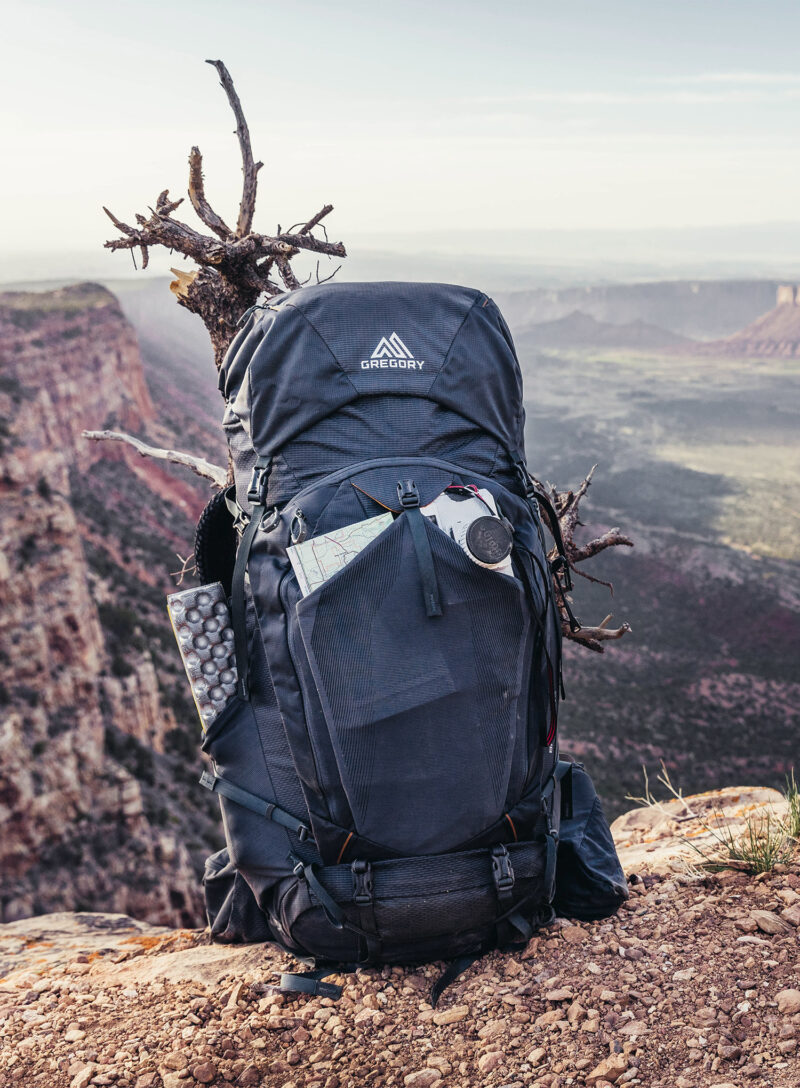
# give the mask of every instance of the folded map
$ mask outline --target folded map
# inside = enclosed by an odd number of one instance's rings
[[[387,512],[316,537],[289,547],[287,551],[303,596],[313,591],[346,565],[371,541],[392,524],[393,518],[391,513]]]

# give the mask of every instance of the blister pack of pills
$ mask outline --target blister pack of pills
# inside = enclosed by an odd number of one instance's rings
[[[229,610],[222,585],[218,582],[167,595],[167,608],[203,728],[207,729],[236,691],[237,675],[234,646],[234,637]]]

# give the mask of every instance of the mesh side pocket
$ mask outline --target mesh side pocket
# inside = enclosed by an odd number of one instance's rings
[[[235,696],[210,728],[203,746],[212,759],[216,773],[236,786],[266,800],[274,800],[275,795],[269,772],[263,756],[256,718],[251,704]],[[286,829],[220,794],[219,799],[230,863],[244,875],[253,888],[259,890],[268,888],[291,870],[286,854],[294,846]]]

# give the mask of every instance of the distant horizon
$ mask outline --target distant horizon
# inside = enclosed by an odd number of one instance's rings
[[[337,275],[343,279],[442,279],[460,281],[482,277],[492,290],[532,287],[695,279],[793,280],[800,278],[800,220],[763,222],[694,227],[616,229],[608,227],[585,230],[552,228],[485,231],[458,230],[357,232],[343,238],[349,254]],[[0,288],[11,289],[16,285],[95,279],[105,281],[171,277],[170,267],[192,267],[191,263],[178,255],[152,250],[148,270],[134,265],[129,252],[113,253],[100,246],[0,253]],[[328,274],[339,262],[324,263],[320,274]],[[304,275],[314,272],[315,262],[306,262]]]

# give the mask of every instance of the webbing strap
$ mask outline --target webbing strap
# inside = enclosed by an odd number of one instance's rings
[[[199,783],[210,791],[219,793],[235,803],[269,819],[295,833],[302,842],[310,836],[310,830],[307,825],[273,803],[247,791],[208,770],[204,770]]]
[[[301,993],[313,996],[326,997],[337,1001],[342,996],[342,987],[332,983],[327,983],[320,981],[334,973],[330,968],[323,968],[301,973],[282,973],[280,978],[279,991],[286,993]]]
[[[430,544],[424,524],[424,517],[417,506],[406,511],[409,521],[409,525],[416,554],[423,590],[423,596],[427,617],[442,616],[442,610],[437,579]]]
[[[417,560],[422,587],[426,614],[429,618],[443,615],[438,585],[432,552],[426,529],[424,516],[420,510],[420,500],[419,493],[413,480],[398,481],[397,490],[400,504],[407,517]]]
[[[290,853],[288,858],[294,866],[294,874],[305,879],[310,890],[324,911],[331,925],[337,929],[343,929],[345,922],[345,916],[339,905],[319,881],[312,865],[303,861]]]
[[[431,1007],[435,1008],[439,999],[446,988],[479,959],[483,956],[482,950],[462,956],[453,961],[442,973],[431,989],[430,1002]]]
[[[555,885],[557,854],[557,838],[554,832],[548,832],[545,837],[546,853],[546,858],[544,882],[546,897],[549,902],[552,901],[555,890]]]
[[[534,931],[532,924],[524,917],[520,911],[514,911],[507,916],[506,920],[519,936],[522,947],[531,939]]]
[[[250,519],[237,551],[231,586],[231,613],[239,689],[242,699],[248,699],[249,658],[246,618],[245,575],[252,543],[265,511],[263,506],[254,506],[251,512]]]

